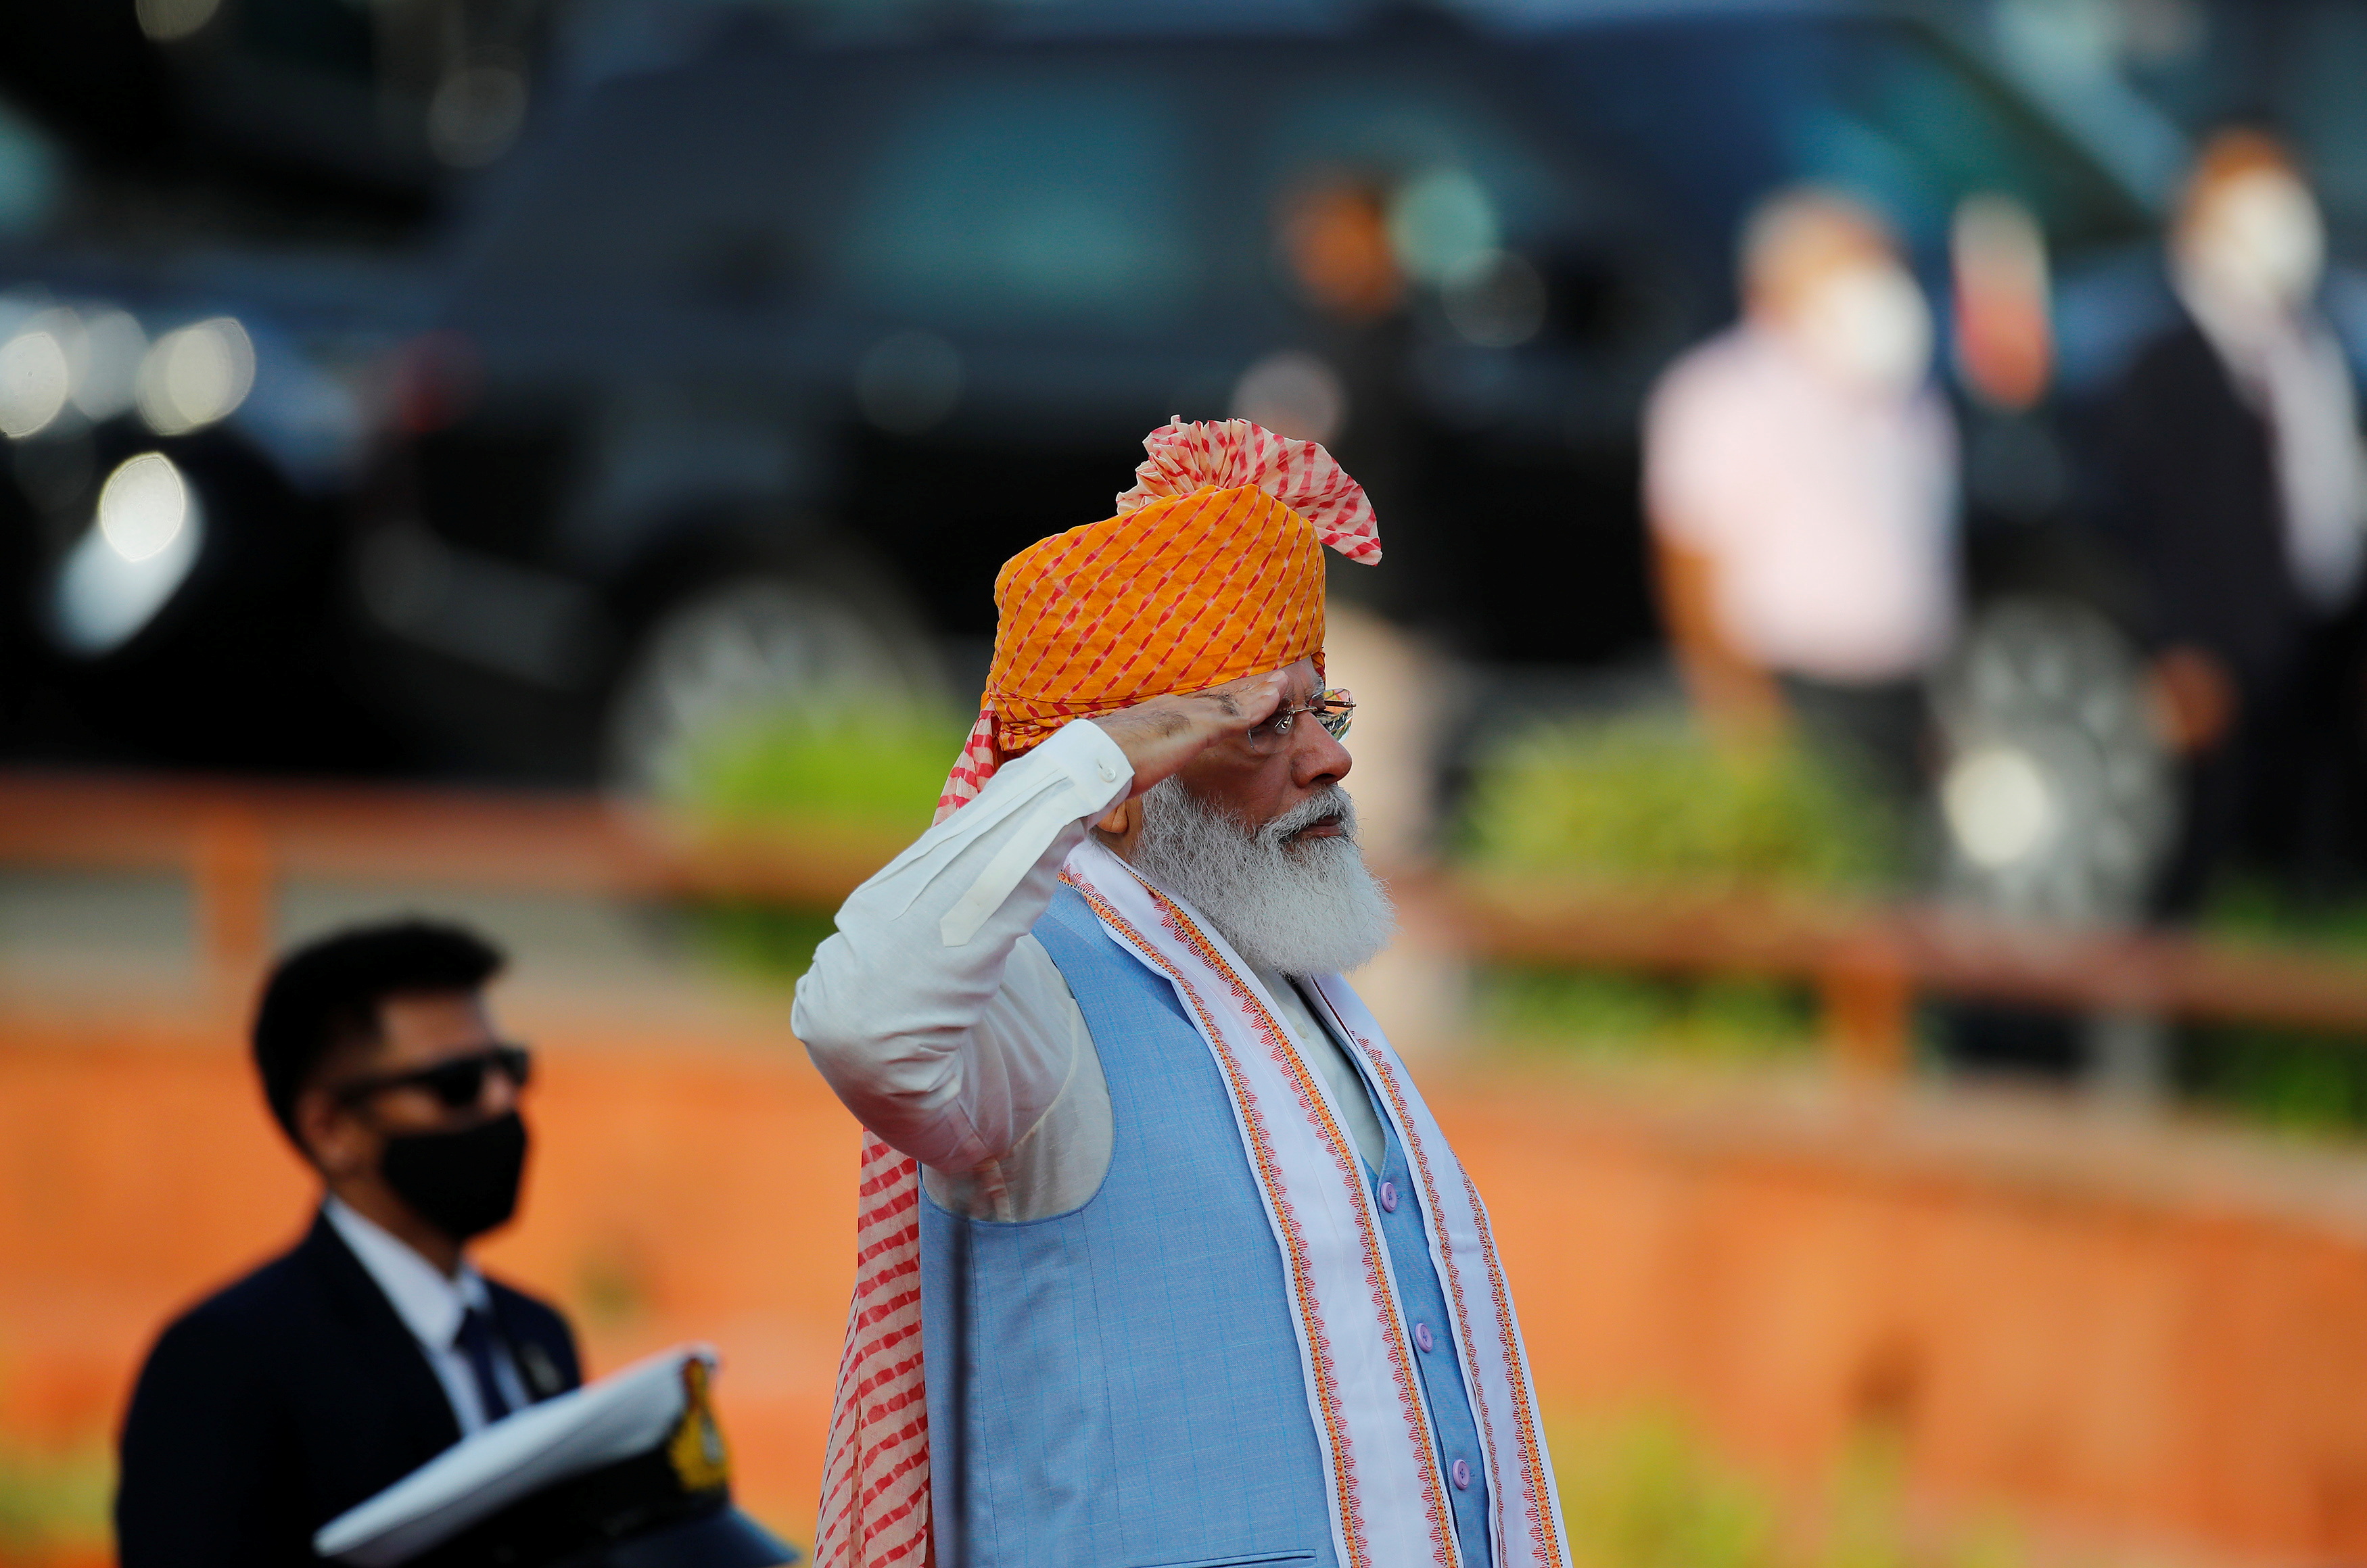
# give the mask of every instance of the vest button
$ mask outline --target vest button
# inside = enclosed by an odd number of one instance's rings
[[[1454,1485],[1459,1490],[1467,1490],[1471,1484],[1472,1473],[1468,1465],[1464,1460],[1458,1459],[1453,1462],[1450,1472]]]
[[[1414,1339],[1419,1348],[1425,1353],[1433,1351],[1435,1346],[1434,1337],[1426,1322],[1417,1322],[1414,1330]]]
[[[1394,1182],[1384,1180],[1378,1190],[1379,1202],[1386,1212],[1395,1213],[1399,1205],[1399,1196]]]

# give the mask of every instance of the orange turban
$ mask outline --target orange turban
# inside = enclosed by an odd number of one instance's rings
[[[939,819],[979,793],[1001,755],[1024,751],[1074,717],[1113,711],[1163,694],[1193,692],[1321,656],[1324,637],[1324,545],[1366,565],[1381,557],[1370,505],[1360,488],[1317,443],[1285,440],[1243,419],[1205,423],[1172,423],[1149,435],[1136,487],[1116,498],[1116,515],[1043,539],[1007,560],[995,580],[998,631],[980,715],[939,801]]]

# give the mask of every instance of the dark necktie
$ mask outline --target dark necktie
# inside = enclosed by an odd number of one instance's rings
[[[495,1371],[494,1356],[501,1342],[498,1333],[488,1314],[481,1309],[471,1306],[464,1316],[456,1341],[469,1362],[485,1420],[489,1424],[501,1419],[511,1412],[511,1405],[503,1393]]]

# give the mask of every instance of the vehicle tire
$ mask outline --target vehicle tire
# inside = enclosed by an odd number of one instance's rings
[[[604,777],[612,788],[629,794],[679,799],[686,787],[691,757],[701,735],[715,726],[752,713],[855,705],[924,706],[943,704],[942,680],[923,637],[906,617],[878,603],[878,597],[823,579],[748,570],[711,580],[673,600],[654,615],[633,646],[611,691],[603,723]]]

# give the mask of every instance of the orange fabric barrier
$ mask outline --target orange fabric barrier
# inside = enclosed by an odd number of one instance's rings
[[[1492,1207],[1549,1413],[1674,1402],[1729,1452],[1805,1489],[1868,1424],[1894,1433],[1919,1493],[2106,1540],[2176,1542],[2207,1555],[2324,1562],[2367,1550],[2367,1170],[2354,1156],[2286,1156],[2189,1133],[2144,1130],[2027,1107],[1947,1110],[1845,1097],[1676,1106],[1573,1086],[1444,1079],[1433,1098]],[[808,1535],[847,1292],[854,1128],[789,1042],[623,1040],[549,1020],[522,1021],[545,1048],[532,1106],[538,1144],[522,1224],[485,1249],[493,1269],[561,1300],[576,1317],[596,1371],[681,1338],[709,1338],[727,1358],[719,1391],[748,1504],[800,1540]],[[267,1122],[228,1030],[0,1022],[0,1435],[60,1446],[111,1431],[139,1355],[175,1307],[288,1242],[303,1220],[309,1184]]]
[[[488,1269],[561,1303],[574,1319],[595,1373],[682,1339],[710,1339],[726,1356],[719,1399],[747,1502],[797,1540],[810,1535],[823,1432],[850,1284],[855,1128],[786,1037],[776,1046],[709,1042],[618,1049],[584,1031],[545,1027],[529,1110],[537,1139],[520,1223],[481,1249]],[[291,1242],[308,1219],[311,1183],[268,1120],[234,1039],[164,1027],[113,1029],[103,1041],[69,1030],[0,1024],[0,1433],[48,1447],[110,1437],[146,1345],[173,1312]]]

